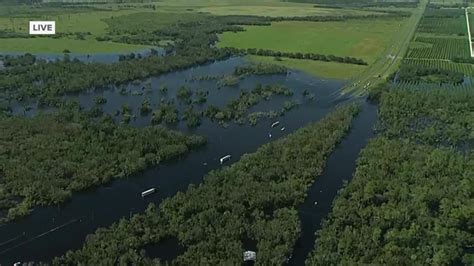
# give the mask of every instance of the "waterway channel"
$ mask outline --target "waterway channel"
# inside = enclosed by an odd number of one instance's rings
[[[258,84],[281,84],[295,91],[292,99],[301,103],[298,107],[278,118],[281,126],[277,128],[271,128],[272,120],[263,120],[255,126],[230,123],[227,128],[208,120],[204,120],[201,126],[195,129],[188,129],[183,122],[174,127],[182,132],[202,135],[208,137],[208,145],[185,156],[123,179],[116,180],[106,185],[75,193],[69,201],[59,206],[36,208],[28,217],[0,226],[0,264],[8,265],[18,261],[42,261],[47,262],[71,249],[77,249],[81,247],[87,234],[93,233],[97,228],[107,226],[123,217],[127,218],[135,213],[143,211],[151,201],[158,205],[164,199],[186,189],[188,185],[200,183],[204,175],[211,170],[222,167],[217,159],[226,154],[231,154],[232,158],[226,165],[237,161],[243,154],[255,151],[259,146],[284,136],[309,123],[317,121],[330,112],[337,105],[350,100],[338,98],[335,92],[345,85],[344,81],[318,78],[296,71],[291,71],[285,75],[250,76],[243,79],[236,86],[230,87],[218,88],[216,81],[208,80],[196,81],[193,77],[204,75],[223,75],[231,73],[235,67],[247,63],[243,58],[233,58],[226,60],[154,77],[147,81],[151,83],[152,89],[148,93],[122,95],[115,89],[107,89],[67,96],[79,101],[85,108],[90,108],[98,94],[108,99],[103,108],[105,112],[114,113],[125,103],[137,111],[145,97],[149,98],[154,106],[158,105],[162,97],[169,97],[175,94],[179,87],[185,85],[193,89],[202,88],[209,91],[208,103],[220,106],[239,95],[240,91],[252,89]],[[329,211],[332,200],[342,185],[342,180],[351,178],[358,153],[372,135],[372,126],[376,116],[376,107],[365,103],[363,111],[354,122],[353,128],[329,159],[324,175],[317,178],[308,194],[308,198],[300,209],[303,234],[295,249],[292,265],[301,265],[314,245],[314,233],[319,227],[320,221]],[[287,97],[275,96],[250,110],[259,111],[280,110]],[[134,126],[145,126],[150,124],[150,116],[139,116],[130,123]],[[141,197],[140,192],[153,187],[159,191],[146,199]],[[314,94],[315,101],[305,100],[302,95],[304,89]],[[165,85],[169,88],[167,96],[160,94],[159,87]],[[27,111],[27,115],[34,115],[40,110],[35,106]],[[130,84],[127,88],[131,90],[138,90],[142,84]],[[313,201],[318,201],[316,207]]]

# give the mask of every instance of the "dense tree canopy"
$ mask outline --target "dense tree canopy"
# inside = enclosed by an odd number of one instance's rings
[[[205,143],[205,138],[194,136],[188,136],[160,127],[134,128],[126,126],[119,126],[114,123],[111,117],[105,116],[95,119],[90,119],[87,114],[80,112],[75,107],[65,108],[58,114],[41,114],[32,118],[18,117],[5,117],[0,120],[0,176],[0,222],[27,214],[34,205],[47,205],[60,203],[71,196],[71,192],[107,182],[114,178],[123,177],[157,164],[165,160],[184,154],[190,150]]]
[[[140,249],[148,244],[157,243],[166,238],[173,237],[178,239],[180,244],[185,247],[185,252],[177,257],[174,261],[182,265],[237,265],[241,263],[243,251],[248,249],[257,250],[257,265],[277,265],[285,262],[299,236],[300,227],[296,208],[304,201],[306,191],[317,175],[321,174],[329,154],[349,129],[353,118],[360,109],[355,105],[349,105],[338,109],[319,122],[302,128],[282,139],[263,145],[254,153],[245,155],[234,165],[210,172],[199,186],[190,185],[186,192],[180,192],[162,203],[158,211],[151,208],[144,214],[137,214],[130,220],[122,220],[108,228],[97,230],[95,234],[88,237],[84,246],[79,250],[69,252],[53,262],[58,265],[77,264],[93,264],[109,262],[139,263],[143,261],[150,261]]]
[[[357,169],[353,179],[335,200],[331,214],[318,233],[314,251],[307,261],[307,265],[355,265],[359,264],[394,265],[472,265],[474,261],[472,249],[474,245],[474,158],[472,154],[474,98],[471,91],[461,91],[409,89],[396,89],[380,86],[370,96],[374,99],[378,99],[380,104],[380,113],[378,129],[380,136],[370,142],[359,157]]]
[[[392,138],[397,137],[403,137],[411,139],[415,141],[435,145],[454,145],[459,146],[470,145],[474,139],[474,94],[469,91],[427,90],[416,89],[393,89],[382,94],[380,105],[380,121],[378,127],[385,135]]]
[[[474,243],[474,158],[470,155],[465,156],[453,150],[414,144],[405,140],[389,140],[385,138],[379,138],[372,141],[360,156],[355,177],[338,197],[334,204],[329,218],[318,235],[315,251],[307,262],[308,265],[346,265],[365,264],[388,265],[456,265],[461,264],[472,265],[474,261],[472,250]]]

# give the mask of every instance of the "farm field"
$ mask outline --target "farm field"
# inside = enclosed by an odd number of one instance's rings
[[[386,50],[392,40],[392,36],[402,27],[406,20],[398,18],[389,18],[387,19],[363,20],[352,20],[340,22],[310,22],[292,21],[276,22],[269,26],[247,26],[245,32],[233,33],[224,33],[220,37],[219,47],[256,48],[287,52],[315,53],[339,56],[348,56],[360,58],[371,64]],[[349,78],[362,72],[365,67],[357,66],[349,66],[345,64],[332,65],[330,70],[318,71],[306,63],[298,63],[294,60],[286,60],[289,66],[294,66],[299,69],[307,71],[310,67],[312,73],[328,77],[340,77]]]
[[[428,8],[424,14],[414,38],[410,44],[409,49],[402,65],[400,78],[397,82],[399,87],[413,86],[419,84],[423,87],[432,87],[429,83],[446,88],[447,87],[460,86],[464,87],[466,81],[472,81],[474,74],[474,69],[470,52],[467,23],[464,9],[460,8]],[[472,26],[472,19],[470,23]]]
[[[68,50],[72,53],[89,54],[99,53],[103,54],[112,53],[124,53],[141,51],[150,47],[151,46],[129,44],[109,42],[101,42],[91,39],[81,40],[77,40],[69,38],[54,39],[50,38],[11,38],[0,41],[0,50],[4,52],[21,53],[27,52],[32,53],[41,53],[52,54],[63,53],[64,50]]]
[[[128,31],[142,29],[152,31],[182,21],[192,21],[205,15],[194,12],[190,12],[183,8],[171,9],[179,13],[168,12],[169,10],[154,9],[139,5],[132,7],[120,7],[116,5],[110,6],[101,6],[101,9],[73,8],[63,8],[62,12],[55,8],[49,8],[25,10],[21,7],[12,8],[6,11],[0,12],[0,30],[24,35],[28,34],[28,21],[33,17],[37,20],[56,20],[56,33],[68,35],[57,38],[24,38],[20,40],[15,38],[3,38],[0,47],[0,52],[62,53],[65,48],[75,53],[81,53],[85,52],[89,54],[100,53],[123,53],[141,50],[151,47],[147,45],[143,45],[97,41],[96,38],[105,36],[112,30],[121,30]],[[75,34],[82,34],[81,39],[77,38]],[[145,29],[144,22],[148,25]]]
[[[245,32],[233,33],[225,33],[221,35],[219,45],[221,47],[254,48],[267,49],[288,52],[317,53],[328,55],[330,54],[338,56],[352,56],[357,58],[361,58],[371,63],[380,55],[392,40],[389,36],[393,36],[400,28],[404,21],[401,19],[392,18],[388,19],[364,20],[351,20],[340,22],[306,22],[294,21],[274,22],[270,27],[254,26],[247,26]]]
[[[77,39],[72,36],[57,38],[11,38],[3,39],[0,43],[0,51],[5,52],[59,53],[62,53],[65,48],[72,52],[93,54],[98,53],[130,52],[144,49],[150,46],[134,45],[120,43],[102,42],[97,41],[95,38],[106,33],[108,25],[104,20],[113,16],[119,16],[136,13],[144,10],[93,11],[91,12],[74,12],[68,9],[71,13],[51,15],[44,15],[44,12],[33,12],[33,16],[38,20],[56,20],[57,33],[84,33],[84,39]],[[0,17],[0,30],[4,30],[22,34],[28,34],[28,22],[32,15],[28,12],[23,14],[18,14],[14,17]]]
[[[0,51],[7,52],[62,53],[65,46],[69,46],[68,50],[79,53],[85,50],[90,54],[97,53],[129,52],[147,47],[127,44],[116,45],[109,42],[100,43],[95,39],[109,33],[109,23],[121,28],[134,29],[140,28],[145,30],[158,29],[164,25],[169,25],[181,21],[189,21],[203,16],[203,13],[221,16],[232,14],[239,15],[276,16],[320,16],[348,14],[354,15],[383,14],[379,12],[345,9],[316,8],[312,5],[293,3],[281,3],[277,1],[247,1],[241,2],[230,0],[226,1],[166,1],[153,3],[154,8],[150,8],[150,5],[142,4],[113,5],[112,4],[71,8],[40,8],[26,9],[22,7],[8,7],[0,12],[0,30],[22,34],[28,34],[28,21],[33,17],[38,20],[56,20],[58,33],[85,33],[84,38],[88,42],[77,41],[70,36],[47,40],[31,39],[27,41],[18,41],[11,39],[6,39],[0,45]],[[143,15],[149,19],[146,29],[143,26],[143,18],[134,19]],[[114,19],[121,18],[123,25],[114,24]],[[32,43],[26,46],[25,43]],[[49,49],[44,49],[47,45]]]
[[[352,15],[384,14],[380,12],[360,10],[346,9],[340,9],[317,7],[311,4],[290,4],[286,5],[262,5],[230,6],[220,6],[200,8],[197,10],[200,12],[204,12],[216,15],[243,15],[266,16],[274,17],[285,16],[329,16]]]
[[[258,62],[268,63],[285,66],[289,68],[292,68],[303,71],[309,74],[322,77],[334,79],[341,79],[345,80],[355,76],[363,72],[368,67],[352,64],[343,64],[335,62],[330,62],[307,60],[303,59],[281,58],[281,60],[276,60],[272,57],[258,56],[247,56],[251,61]]]

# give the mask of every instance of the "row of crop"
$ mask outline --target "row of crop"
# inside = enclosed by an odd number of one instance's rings
[[[446,18],[451,17],[456,17],[463,16],[464,14],[464,10],[460,8],[444,8],[440,9],[434,8],[427,8],[423,16],[426,17]]]
[[[441,18],[443,19],[432,17],[423,17],[418,27],[418,32],[426,33],[441,34],[454,35],[463,36],[467,36],[467,27],[466,22],[464,14],[463,16],[451,18]]]
[[[466,82],[462,84],[456,85],[458,84],[443,83],[445,84],[418,82],[404,81],[393,83],[391,84],[392,88],[403,89],[408,89],[425,90],[427,91],[439,89],[446,89],[452,91],[456,91],[460,93],[466,93],[470,94],[474,93],[474,91],[472,88],[472,79],[470,82]]]
[[[445,60],[438,60],[420,59],[406,58],[408,59],[404,59],[403,64],[411,65],[420,66],[428,68],[436,68],[441,69],[458,72],[464,73],[465,75],[472,76],[474,77],[474,65],[472,64],[453,63],[453,62]]]
[[[414,42],[424,43],[432,46],[410,48],[408,54],[408,58],[415,58],[438,59],[466,58],[470,58],[470,52],[468,39],[462,38],[447,38],[425,37],[416,37]]]

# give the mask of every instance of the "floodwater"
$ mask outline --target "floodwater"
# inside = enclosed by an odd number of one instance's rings
[[[68,53],[68,55],[71,60],[76,59],[88,63],[94,62],[99,63],[113,63],[118,62],[121,54],[113,53],[98,53],[90,54],[72,53]],[[39,54],[35,54],[36,58],[49,61],[62,60],[64,59],[65,54],[59,53],[43,53]],[[133,52],[136,56],[141,56],[143,57],[151,55],[151,49],[144,49]],[[26,53],[15,52],[5,53],[0,53],[0,55],[5,55],[18,56]],[[154,48],[160,56],[165,54],[165,49],[158,47]],[[128,53],[124,53],[124,55],[131,54],[132,52]],[[0,65],[0,69],[2,68],[3,64]],[[0,62],[1,63],[1,57]]]
[[[154,107],[163,99],[171,99],[182,85],[209,91],[208,103],[222,106],[231,99],[238,97],[240,91],[253,89],[256,84],[281,84],[293,89],[294,97],[275,96],[251,109],[251,112],[258,111],[280,110],[284,101],[291,99],[300,102],[300,106],[278,118],[281,128],[271,128],[272,120],[262,120],[256,126],[230,124],[228,128],[224,128],[216,123],[205,119],[200,127],[190,130],[182,123],[173,127],[184,132],[202,135],[208,138],[207,145],[180,158],[160,165],[126,178],[116,180],[106,185],[75,193],[69,201],[59,206],[51,207],[38,207],[29,216],[0,227],[0,264],[11,264],[17,261],[49,261],[56,256],[63,254],[68,250],[81,248],[87,234],[94,232],[97,228],[107,226],[120,219],[142,211],[152,202],[158,205],[164,198],[172,196],[179,191],[185,191],[188,185],[200,183],[204,175],[210,171],[221,167],[218,159],[224,155],[231,154],[232,158],[227,164],[237,161],[243,154],[255,151],[259,146],[284,136],[309,123],[317,121],[330,112],[341,101],[335,92],[344,85],[343,81],[322,79],[299,72],[294,72],[284,75],[251,76],[244,79],[235,87],[225,87],[218,89],[215,81],[191,81],[193,77],[204,75],[217,75],[230,74],[236,66],[247,63],[239,57],[171,73],[150,79],[152,90],[142,92],[143,84],[130,84],[127,89],[144,93],[129,93],[123,96],[117,88],[108,89],[66,96],[72,99],[77,99],[86,108],[93,106],[95,98],[100,94],[109,100],[103,107],[105,112],[114,113],[126,102],[138,117],[130,123],[134,126],[149,125],[151,116],[141,116],[138,111],[144,98],[149,98]],[[299,265],[314,246],[314,231],[318,228],[320,219],[328,214],[330,203],[342,183],[342,179],[350,179],[355,166],[355,160],[360,149],[371,135],[369,127],[376,114],[375,106],[366,105],[354,124],[353,129],[330,158],[324,175],[317,178],[301,211],[302,215],[303,235],[298,245],[304,248],[295,247],[295,256],[305,256],[294,265]],[[145,198],[141,197],[140,192],[153,187],[158,189],[157,193]],[[305,89],[314,94],[316,99],[310,102],[301,95]],[[150,247],[146,252],[151,257],[159,256],[164,253]],[[169,89],[167,94],[162,94],[158,89],[165,84]],[[27,115],[33,115],[39,111],[33,106]],[[318,201],[318,207],[311,205],[311,201]],[[319,190],[326,191],[323,197]],[[307,211],[312,216],[304,216]],[[180,109],[186,108],[180,104]],[[287,130],[281,131],[282,126]]]
[[[331,212],[332,203],[336,196],[338,191],[342,188],[345,181],[349,182],[352,178],[356,168],[356,164],[359,153],[365,147],[369,140],[374,134],[373,128],[377,118],[377,106],[368,103],[363,106],[363,110],[353,121],[351,130],[333,152],[328,159],[325,169],[322,175],[317,177],[307,193],[308,195],[305,201],[299,209],[299,215],[302,229],[301,236],[294,248],[292,258],[289,262],[289,265],[303,265],[310,252],[313,250],[316,236],[315,234],[317,230],[321,229],[321,222]]]

